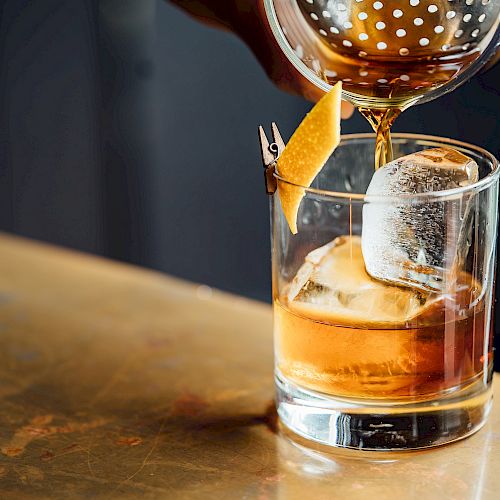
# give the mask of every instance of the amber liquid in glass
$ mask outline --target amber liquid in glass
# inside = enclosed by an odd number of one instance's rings
[[[419,296],[408,289],[389,286],[375,292],[378,296],[371,306],[357,313],[354,299],[362,309],[370,297],[352,298],[352,291],[336,291],[336,305],[333,311],[307,296],[307,290],[315,287],[307,282],[298,298],[290,300],[287,290],[280,296],[275,298],[274,316],[275,328],[275,347],[277,368],[284,377],[302,387],[333,396],[354,399],[384,399],[422,401],[467,388],[484,376],[484,366],[491,366],[492,352],[484,349],[488,339],[485,335],[485,305],[480,286],[470,274],[462,272],[450,292],[439,296]],[[387,321],[387,310],[407,310],[410,304],[412,308],[411,318]],[[344,267],[351,265],[348,254]],[[346,305],[346,313],[342,315],[342,304]]]
[[[426,312],[420,320],[435,323],[429,326],[408,328],[380,329],[352,324],[333,324],[306,317],[302,310],[300,314],[277,299],[275,303],[276,340],[278,368],[284,376],[303,387],[331,395],[353,398],[427,399],[471,383],[482,376],[484,353],[484,304],[478,304],[468,317],[447,322],[441,318],[446,315],[446,304]],[[491,351],[486,355],[491,358]]]

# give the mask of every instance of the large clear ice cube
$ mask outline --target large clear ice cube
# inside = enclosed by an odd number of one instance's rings
[[[452,285],[461,266],[467,238],[471,225],[470,209],[471,203],[470,195],[460,194],[437,201],[420,197],[396,199],[397,196],[447,190],[466,186],[478,180],[478,166],[473,160],[455,150],[443,148],[435,148],[408,155],[388,163],[375,172],[367,190],[367,203],[363,209],[362,251],[367,271],[372,277],[391,283],[428,291],[445,292]]]
[[[289,287],[287,297],[289,307],[300,315],[324,322],[362,326],[382,327],[396,324],[402,326],[421,313],[424,305],[429,303],[429,294],[424,294],[418,291],[391,285],[372,279],[366,272],[361,249],[361,238],[357,236],[342,236],[329,243],[309,253]]]

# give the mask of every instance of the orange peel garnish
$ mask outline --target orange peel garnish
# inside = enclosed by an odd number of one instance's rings
[[[282,208],[292,233],[297,234],[297,217],[300,204],[305,192],[304,187],[309,187],[337,146],[340,141],[341,99],[341,82],[338,82],[312,109],[306,116],[294,133],[277,161],[277,171],[279,176],[289,183],[278,180],[278,190]]]

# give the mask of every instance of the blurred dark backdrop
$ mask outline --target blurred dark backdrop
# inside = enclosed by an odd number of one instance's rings
[[[182,277],[263,300],[270,299],[270,271],[268,209],[263,183],[256,132],[257,125],[276,121],[287,139],[311,104],[279,91],[267,78],[248,49],[235,36],[200,25],[163,0],[5,0],[1,2],[0,53],[0,229],[158,269]],[[395,130],[444,135],[484,146],[498,155],[500,146],[499,98],[500,65],[445,97],[405,112],[396,124]],[[370,130],[364,119],[357,115],[342,124],[344,133]]]

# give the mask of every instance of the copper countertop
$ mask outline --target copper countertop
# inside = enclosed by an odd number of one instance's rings
[[[486,427],[476,435],[457,444],[426,452],[393,455],[379,454],[360,457],[356,452],[326,454],[297,445],[277,431],[273,404],[271,307],[144,270],[4,235],[0,239],[0,498],[103,498],[302,499],[457,499],[492,500],[500,497],[500,406],[497,401]]]

